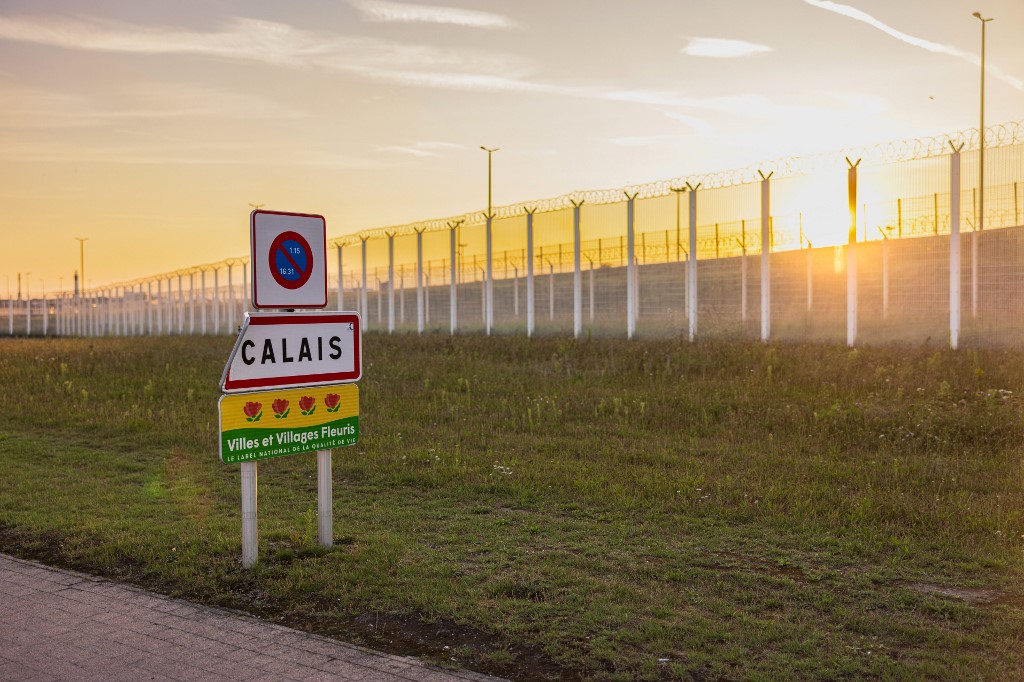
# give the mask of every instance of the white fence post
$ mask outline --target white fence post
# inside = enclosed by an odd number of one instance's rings
[[[959,338],[961,329],[961,274],[960,233],[960,152],[963,147],[963,142],[958,148],[949,143],[953,150],[950,161],[950,212],[951,222],[949,248],[950,257],[949,270],[949,313],[950,347],[954,350],[958,349]]]
[[[220,299],[219,276],[219,267],[215,267],[213,271],[214,276],[213,289],[213,317],[212,326],[214,335],[218,335],[221,330],[221,310]]]
[[[887,320],[889,315],[889,242],[888,235],[882,232],[883,239],[882,244],[882,304],[883,320]]]
[[[206,270],[204,269],[200,271],[200,286],[201,306],[200,311],[201,315],[201,334],[205,336],[207,333],[207,310],[208,306],[206,296]]]
[[[388,334],[394,333],[395,327],[395,284],[394,261],[394,233],[389,233],[388,235]]]
[[[848,166],[848,199],[850,222],[848,234],[847,257],[847,344],[852,347],[856,344],[858,316],[858,293],[856,248],[857,214],[857,167],[860,161],[852,162],[847,158]]]
[[[343,274],[344,270],[341,269],[341,245],[339,244],[335,247],[338,251],[338,310],[345,310],[345,297],[344,293],[345,289],[345,280]]]
[[[485,308],[485,327],[486,335],[490,336],[493,325],[494,312],[493,307],[493,260],[492,237],[492,223],[494,215],[492,212],[485,215],[486,219],[486,261],[484,306]]]
[[[687,182],[688,188],[690,192],[689,197],[689,265],[687,271],[687,303],[689,326],[689,340],[694,342],[697,332],[697,305],[698,301],[697,280],[697,190],[701,187],[701,182],[694,186]]]
[[[423,229],[416,230],[417,240],[417,257],[416,280],[417,329],[419,334],[424,333],[425,319],[423,281],[423,248],[422,239]]]
[[[533,219],[537,209],[535,208],[526,209],[527,221],[527,252],[526,256],[527,264],[527,336],[532,337],[535,326],[535,300],[534,277],[534,246]]]
[[[761,178],[761,271],[760,275],[761,291],[761,342],[766,343],[770,340],[771,326],[771,291],[770,268],[771,255],[770,210],[770,179],[774,172],[770,172],[767,176],[759,170]]]
[[[228,304],[227,313],[225,321],[226,333],[230,334],[232,325],[236,319],[235,304],[235,294],[233,284],[233,264],[229,263],[227,266],[228,282]]]
[[[458,269],[457,258],[458,254],[457,247],[457,228],[462,222],[462,220],[447,223],[450,230],[450,334],[455,335],[457,328],[457,299]]]
[[[573,290],[574,320],[574,338],[580,338],[582,331],[582,292],[581,269],[581,231],[580,227],[581,209],[584,201],[571,200],[573,207],[574,268]]]
[[[635,199],[638,193],[631,194],[624,192],[627,199],[627,251],[625,255],[627,264],[627,339],[632,339],[635,334],[635,328],[637,316],[637,298],[635,288],[636,284],[635,233]]]

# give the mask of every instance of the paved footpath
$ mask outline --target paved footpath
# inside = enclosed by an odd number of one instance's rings
[[[222,609],[196,605],[80,573],[55,569],[0,553],[0,680],[40,682],[54,680],[94,681],[139,680],[211,681],[290,680],[350,680],[364,682],[411,680],[430,682],[483,682],[496,680],[481,674],[435,668],[413,658],[388,655],[270,623]]]

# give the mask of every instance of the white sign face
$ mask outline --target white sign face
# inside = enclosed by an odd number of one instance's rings
[[[326,225],[323,216],[315,215],[254,210],[251,214],[252,301],[255,308],[324,308],[327,303]]]
[[[359,316],[353,312],[324,313],[305,312],[301,313],[264,313],[246,314],[241,331],[222,375],[221,388],[226,394],[274,388],[292,388],[355,382],[361,378],[361,332]]]

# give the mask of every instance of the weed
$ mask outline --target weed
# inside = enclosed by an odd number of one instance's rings
[[[1007,351],[938,352],[925,348],[699,342],[392,336],[367,333],[361,394],[361,443],[334,454],[335,549],[317,548],[315,462],[302,455],[259,463],[261,560],[253,572],[239,569],[239,469],[216,461],[216,386],[231,338],[0,340],[0,378],[9,396],[0,419],[0,547],[202,601],[237,607],[329,634],[516,677],[763,679],[808,678],[1015,678],[1024,664],[1018,645],[1024,622],[1019,585],[1024,574],[1023,353]],[[452,642],[453,623],[471,636]],[[989,602],[961,595],[1002,594]]]

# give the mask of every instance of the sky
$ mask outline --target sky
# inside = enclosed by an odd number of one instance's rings
[[[487,203],[487,146],[493,148],[493,204],[497,205],[747,166],[757,161],[966,129],[978,126],[981,24],[972,12],[995,18],[986,27],[986,122],[1024,120],[1024,0],[638,0],[612,3],[593,0],[297,0],[289,3],[248,0],[149,2],[134,0],[0,0],[0,236],[0,273],[13,289],[19,272],[35,291],[70,287],[84,241],[86,284],[93,287],[248,254],[249,205],[325,215],[329,236],[482,210]]]

